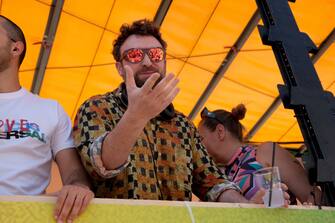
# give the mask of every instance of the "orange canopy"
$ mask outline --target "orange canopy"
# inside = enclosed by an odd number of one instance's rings
[[[14,21],[23,29],[27,39],[27,56],[20,70],[21,82],[25,88],[31,89],[34,73],[39,66],[38,61],[39,53],[42,47],[51,47],[51,53],[47,64],[40,92],[40,96],[57,99],[63,106],[73,120],[77,109],[84,100],[91,96],[113,90],[122,81],[115,68],[115,62],[111,54],[113,41],[118,33],[121,24],[144,18],[153,19],[160,8],[161,0],[69,0],[65,1],[60,13],[59,21],[52,45],[42,43],[52,4],[56,4],[60,1],[42,0],[0,0],[0,12]],[[209,82],[257,8],[254,0],[209,0],[203,1],[173,0],[161,25],[162,34],[168,44],[167,71],[175,73],[180,79],[181,91],[174,102],[176,108],[185,114],[189,114]],[[242,122],[247,130],[251,129],[278,95],[277,85],[283,82],[271,48],[262,44],[257,29],[254,30],[205,104],[211,110],[222,108],[229,110],[239,103],[244,103],[248,110],[246,117]],[[307,33],[318,46],[335,28],[335,0],[298,0],[295,4],[290,4],[300,30]],[[250,140],[255,141],[303,141],[301,134],[292,110],[287,110],[281,105]],[[324,89],[335,93],[335,46],[331,45],[315,65]],[[199,114],[194,121],[199,122]]]

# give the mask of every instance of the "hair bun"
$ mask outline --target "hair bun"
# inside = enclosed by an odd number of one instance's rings
[[[246,112],[246,108],[244,104],[239,104],[234,108],[232,109],[231,113],[234,119],[238,120],[242,120],[245,116]]]

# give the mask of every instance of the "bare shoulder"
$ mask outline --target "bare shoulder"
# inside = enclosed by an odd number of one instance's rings
[[[266,150],[272,150],[273,142],[269,141],[265,142],[264,142],[258,145],[257,149]]]
[[[256,147],[256,153],[257,161],[259,162],[265,167],[271,166],[272,147],[272,142],[266,142],[262,143]]]
[[[257,147],[257,160],[265,166],[271,166],[272,161],[273,147],[273,142],[269,141],[262,143]],[[275,144],[275,152],[276,158],[277,160],[283,158],[281,157],[285,157],[290,156],[289,152],[284,149],[277,144]]]
[[[273,151],[273,142],[269,141],[262,143],[261,144],[257,146],[257,156],[271,156]],[[275,146],[277,147],[276,150],[278,147],[278,145]]]
[[[258,159],[262,162],[270,162],[272,158],[273,148],[273,142],[266,142],[264,143],[263,143],[258,146],[257,155],[257,159]],[[276,148],[275,153],[277,161],[278,160],[288,161],[290,160],[294,161],[295,159],[295,158],[289,151],[277,144],[275,144]]]
[[[273,151],[273,142],[269,141],[262,143],[257,147],[258,151],[257,153],[262,154],[268,154],[272,155]],[[276,151],[275,151],[278,155],[281,154],[290,154],[286,149],[277,144],[275,144],[275,147]]]

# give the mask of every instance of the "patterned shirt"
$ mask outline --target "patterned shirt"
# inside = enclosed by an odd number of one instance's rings
[[[114,91],[103,95],[92,97],[82,104],[76,117],[73,131],[75,142],[84,166],[92,178],[93,189],[97,198],[98,197],[133,199],[172,200],[191,200],[192,192],[202,200],[215,201],[224,190],[229,189],[240,190],[235,184],[227,180],[226,176],[219,171],[200,142],[200,137],[194,125],[183,115],[177,112],[174,118],[168,121],[163,121],[158,118],[152,119],[147,123],[132,149],[126,163],[117,169],[108,171],[104,166],[101,157],[102,143],[105,137],[117,124],[125,112],[125,108],[120,99],[120,87]]]
[[[263,168],[262,164],[259,163],[256,159],[256,150],[250,146],[245,146],[239,148],[235,153],[227,165],[220,168],[223,172],[225,172],[228,177],[228,179],[232,181],[238,185],[246,199],[250,200],[255,194],[259,189],[259,188],[256,184],[255,180],[252,174],[259,169]]]

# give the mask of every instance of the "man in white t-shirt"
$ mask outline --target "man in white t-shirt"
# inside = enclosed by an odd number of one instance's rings
[[[58,165],[64,186],[58,194],[58,198],[55,210],[55,218],[60,222],[66,221],[70,222],[84,210],[94,196],[89,187],[89,183],[76,152],[73,148],[74,144],[71,135],[71,121],[60,105],[55,101],[41,98],[29,92],[20,86],[18,75],[18,70],[24,58],[26,49],[26,44],[23,32],[17,25],[4,16],[0,16],[0,195],[36,195],[43,194],[50,181],[50,171],[53,158]]]

